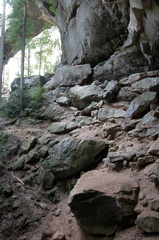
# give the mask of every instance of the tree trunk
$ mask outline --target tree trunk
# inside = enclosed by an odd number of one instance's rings
[[[2,20],[1,35],[1,42],[0,57],[0,100],[2,96],[2,87],[3,73],[4,57],[4,40],[5,26],[5,22],[6,4],[5,0],[3,0],[3,9]]]
[[[29,44],[28,45],[28,51],[27,61],[28,63],[27,72],[28,78],[31,74],[31,66],[30,62],[31,54],[31,50]]]
[[[24,11],[23,26],[22,42],[22,50],[21,65],[21,70],[20,85],[20,100],[21,112],[23,109],[23,96],[24,80],[24,68],[25,56],[25,52],[26,36],[26,30],[27,14],[27,9],[26,0],[23,0],[24,7]]]

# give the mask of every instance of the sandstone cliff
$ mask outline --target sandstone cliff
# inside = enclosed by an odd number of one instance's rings
[[[35,125],[26,126],[21,129],[17,126],[8,130],[7,123],[3,130],[13,132],[23,143],[10,148],[6,155],[6,146],[8,139],[15,139],[12,135],[8,137],[3,137],[1,144],[0,175],[2,179],[0,189],[2,207],[1,212],[1,238],[12,240],[22,239],[33,240],[37,239],[68,240],[122,240],[126,239],[143,240],[158,240],[159,226],[159,203],[158,199],[159,173],[158,149],[159,143],[159,98],[159,65],[158,47],[159,41],[159,5],[157,0],[132,1],[80,0],[58,0],[56,11],[56,23],[60,30],[62,43],[62,63],[53,76],[43,79],[43,83],[45,90],[45,100],[44,105],[38,112],[39,122]],[[33,9],[38,6],[42,18],[48,21],[49,11],[49,6],[46,1],[39,1],[38,5],[32,5]],[[26,87],[31,88],[37,78],[32,77],[24,83]],[[12,85],[12,93],[19,87],[15,80]],[[50,16],[49,21],[54,21],[54,16]]]

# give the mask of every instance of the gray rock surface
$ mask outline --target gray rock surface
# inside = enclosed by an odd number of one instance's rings
[[[101,158],[97,158],[98,154],[102,152],[102,150],[105,150],[105,154],[106,152],[107,146],[104,141],[100,140],[90,139],[86,139],[82,140],[77,138],[66,138],[64,139],[60,142],[52,147],[49,151],[49,156],[48,158],[50,162],[51,166],[51,170],[54,175],[55,175],[56,179],[64,179],[79,173],[91,165],[98,164],[101,160]]]
[[[69,199],[69,205],[77,220],[81,227],[88,233],[94,235],[104,235],[108,236],[113,234],[124,219],[126,217],[130,219],[133,214],[133,210],[137,201],[138,189],[138,185],[136,181],[132,178],[127,176],[120,178],[118,174],[114,173],[107,172],[107,170],[95,170],[86,173],[79,179],[76,185],[70,194]]]
[[[21,148],[21,153],[23,154],[28,153],[31,149],[32,148],[34,147],[37,141],[36,137],[32,136],[27,139],[24,139],[26,140],[22,143]]]
[[[127,111],[126,112],[125,117],[130,117],[132,118],[137,116],[143,112],[147,109],[148,109],[151,103],[153,103],[157,102],[157,94],[156,92],[152,92],[148,91],[144,93],[135,98],[130,104],[130,105]]]
[[[132,89],[134,89],[134,90],[142,93],[148,91],[153,91],[158,92],[159,90],[159,77],[155,77],[157,78],[149,77],[151,78],[145,78],[141,80],[136,82],[131,85]]]
[[[76,85],[75,87],[70,88],[70,91],[69,96],[71,100],[71,105],[80,108],[78,109],[83,109],[89,105],[92,101],[97,101],[101,100],[102,96],[102,92],[100,88],[100,87],[97,86],[92,84],[93,85],[80,86]]]
[[[98,119],[101,121],[105,121],[109,119],[110,118],[118,118],[122,117],[121,118],[125,117],[125,111],[123,109],[109,108],[101,108],[100,110],[99,108],[98,115]]]
[[[45,84],[44,88],[48,90],[54,89],[60,86],[60,87],[75,86],[73,85],[79,84],[79,85],[87,81],[92,73],[91,66],[88,64],[83,64],[85,65],[69,66],[65,65],[61,67],[58,68],[55,74],[51,79],[50,81]]]
[[[63,119],[67,117],[65,116],[68,116],[68,112],[64,111],[64,109],[59,106],[59,105],[55,103],[53,104],[49,104],[45,107],[41,111],[39,114],[39,116],[46,119],[50,119],[52,121],[58,121]]]
[[[150,233],[158,233],[159,231],[159,216],[157,212],[153,211],[143,211],[142,213],[138,215],[136,222],[137,226],[142,230],[145,232]]]
[[[62,61],[68,64],[72,64],[73,63],[77,64],[84,63],[91,63],[91,65],[95,65],[97,63],[109,58],[109,57],[117,48],[123,44],[124,39],[127,35],[128,15],[128,1],[122,1],[117,4],[109,3],[101,1],[93,0],[89,3],[81,0],[77,1],[64,1],[60,0],[58,5],[57,14],[57,19],[58,25],[60,29],[62,41],[62,50],[63,52]]]
[[[27,77],[29,78],[24,78],[24,89],[28,89],[34,87],[38,87],[43,86],[46,82],[44,77],[39,75],[34,75],[36,76]],[[20,89],[20,78],[16,78],[11,84],[11,90],[14,91]]]
[[[125,101],[130,102],[139,95],[136,91],[132,91],[134,90],[130,87],[122,87],[117,96],[117,100],[120,101]]]

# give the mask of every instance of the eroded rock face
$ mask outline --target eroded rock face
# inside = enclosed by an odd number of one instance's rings
[[[114,233],[119,225],[123,224],[125,219],[130,220],[133,214],[134,214],[133,210],[135,205],[137,201],[138,189],[138,185],[134,178],[127,176],[120,178],[120,174],[111,173],[106,170],[95,170],[86,173],[79,179],[76,185],[70,194],[69,199],[69,205],[76,218],[81,226],[87,233],[95,235],[99,234],[108,236]]]
[[[127,35],[127,28],[129,16],[128,11],[128,1],[110,1],[112,2],[94,0],[90,1],[74,0],[68,1],[70,0],[65,1],[60,0],[58,1],[57,18],[58,26],[60,30],[61,34],[63,55],[62,61],[68,64],[76,63],[74,64],[87,63],[91,63],[91,65],[95,65],[97,63],[109,58],[112,53],[120,46],[122,45]]]

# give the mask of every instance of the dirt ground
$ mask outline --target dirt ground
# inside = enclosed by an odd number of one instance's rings
[[[138,228],[134,227],[116,233],[116,235],[111,237],[95,236],[95,237],[88,235],[82,231],[68,205],[68,194],[64,189],[64,183],[58,183],[56,187],[60,201],[55,204],[45,197],[45,193],[41,188],[41,186],[37,185],[31,188],[21,182],[22,172],[13,172],[8,168],[6,176],[4,175],[5,179],[1,177],[2,182],[7,180],[12,182],[14,194],[10,197],[5,199],[4,209],[0,221],[0,231],[8,231],[10,218],[14,223],[15,214],[14,210],[10,206],[15,204],[17,200],[19,211],[16,217],[17,218],[23,214],[31,219],[34,217],[36,219],[22,229],[15,228],[13,232],[7,235],[8,240],[58,240],[66,239],[67,240],[155,240],[159,239],[157,235],[153,236],[141,232]],[[50,122],[36,121],[29,122],[24,119],[18,119],[13,123],[0,117],[0,129],[7,132],[12,133],[17,136],[23,141],[27,136],[32,135],[41,136],[47,132]],[[151,184],[148,188],[144,176],[143,172],[142,170],[138,176],[146,195],[152,196],[155,193],[151,193]],[[88,131],[84,130],[80,137],[84,137],[92,135],[92,137],[96,135],[99,129],[93,131],[88,129]],[[10,163],[15,160],[13,157]],[[10,227],[12,228],[13,223]]]

